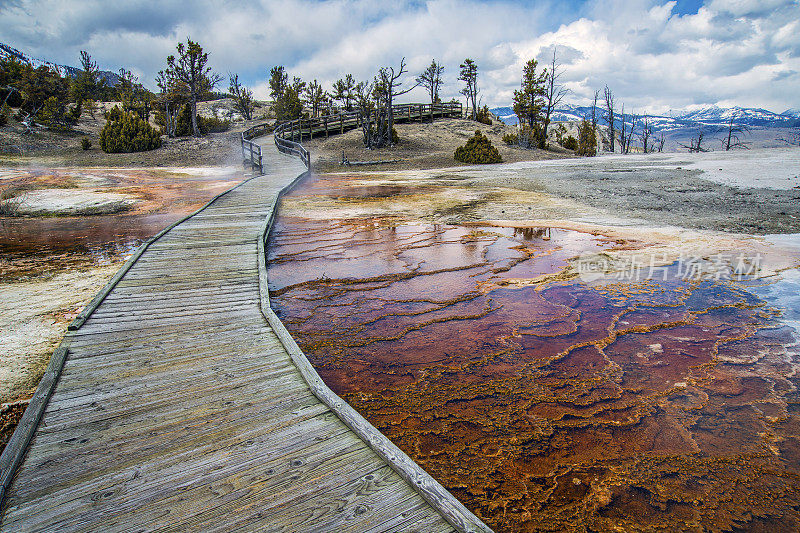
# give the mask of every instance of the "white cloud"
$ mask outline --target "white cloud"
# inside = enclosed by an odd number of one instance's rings
[[[291,74],[320,81],[328,87],[348,71],[360,79],[370,79],[379,66],[396,65],[404,55],[410,68],[409,80],[435,57],[445,65],[445,97],[459,96],[458,65],[467,56],[478,62],[483,102],[492,105],[509,104],[526,59],[549,57],[555,45],[564,64],[564,82],[574,91],[570,98],[582,104],[607,83],[627,107],[654,111],[717,102],[781,109],[800,106],[796,86],[800,62],[800,6],[797,0],[710,0],[693,15],[674,14],[675,3],[651,0],[591,0],[577,10],[574,2],[480,2],[476,0],[405,0],[389,3],[360,0],[263,0],[244,4],[218,0],[179,1],[107,3],[97,0],[67,3],[62,0],[20,0],[0,4],[0,40],[38,57],[75,65],[80,49],[89,50],[102,67],[115,69],[123,65],[139,73],[149,85],[179,40],[189,37],[199,41],[210,54],[210,64],[218,73],[236,72],[264,98],[269,67],[282,63]],[[408,95],[409,100],[425,98],[419,89]]]
[[[792,84],[797,79],[785,73],[798,70],[796,22],[800,16],[797,2],[773,2],[780,9],[756,11],[761,15],[748,18],[744,16],[755,11],[756,2],[727,2],[725,6],[700,8],[697,14],[680,16],[672,13],[672,4],[651,6],[648,2],[627,2],[628,8],[618,17],[619,2],[596,2],[592,11],[593,19],[583,18],[516,46],[522,59],[554,45],[567,46],[580,52],[583,56],[565,66],[565,79],[574,92],[573,97],[588,101],[594,91],[607,83],[630,108],[657,111],[697,104],[711,104],[723,101],[729,104],[770,107],[781,110],[796,104],[798,96]],[[740,18],[731,18],[732,11]]]

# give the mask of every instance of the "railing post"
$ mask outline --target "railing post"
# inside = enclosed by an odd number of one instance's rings
[[[324,120],[325,135],[326,139],[327,139],[329,135],[328,130],[328,115],[325,115]]]
[[[339,115],[340,129],[340,133],[344,134],[344,115],[340,113]]]

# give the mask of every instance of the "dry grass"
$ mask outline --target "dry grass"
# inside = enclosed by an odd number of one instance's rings
[[[395,125],[401,142],[392,147],[373,150],[364,148],[360,129],[352,130],[344,134],[310,140],[303,143],[311,152],[313,168],[318,172],[336,172],[350,169],[339,164],[343,152],[350,162],[400,160],[399,162],[365,167],[365,171],[443,168],[462,165],[453,158],[456,148],[463,145],[479,128],[498,149],[504,162],[513,162],[573,157],[572,152],[529,149],[507,145],[502,140],[503,135],[516,131],[514,127],[504,125],[497,122],[489,126],[465,119],[438,119],[431,123],[412,123]]]

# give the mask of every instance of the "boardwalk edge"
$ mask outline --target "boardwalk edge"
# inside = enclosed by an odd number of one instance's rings
[[[78,330],[88,319],[137,261],[150,245],[162,237],[175,227],[205,210],[220,198],[248,182],[263,175],[259,174],[248,178],[215,196],[199,209],[168,226],[140,245],[132,255],[90,302],[68,326],[65,336],[52,355],[47,368],[35,392],[18,425],[0,456],[0,511],[2,511],[7,489],[13,480],[17,469],[22,462],[49,400],[60,378],[68,353],[71,332]],[[2,523],[2,514],[0,514],[0,523]]]
[[[258,263],[261,312],[289,354],[298,370],[315,396],[327,406],[382,459],[410,485],[451,525],[458,531],[466,533],[491,532],[492,530],[470,511],[455,497],[345,401],[332,391],[323,381],[276,314],[271,310],[268,289],[268,282],[266,264],[266,245],[274,220],[280,198],[310,173],[308,171],[301,174],[277,194],[272,202],[270,213],[263,225],[258,242]]]

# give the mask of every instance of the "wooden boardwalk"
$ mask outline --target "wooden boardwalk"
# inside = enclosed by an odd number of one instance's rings
[[[298,158],[279,154],[268,137],[263,139],[265,175],[246,181],[152,242],[80,327],[69,332],[61,346],[67,358],[45,410],[20,465],[4,499],[0,531],[361,531],[479,531],[488,529],[414,465],[359,417],[348,421],[347,406],[322,402],[304,358],[268,307],[262,240],[279,192],[307,169]],[[7,469],[11,452],[7,449],[0,466]]]

